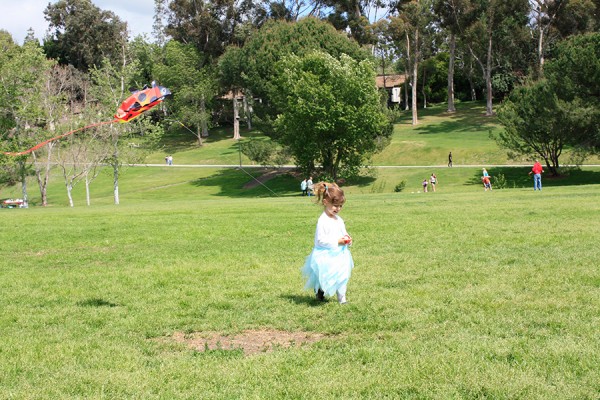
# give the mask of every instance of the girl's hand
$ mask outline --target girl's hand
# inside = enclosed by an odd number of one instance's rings
[[[347,245],[351,245],[352,243],[352,238],[348,235],[346,235],[339,240],[339,244]]]

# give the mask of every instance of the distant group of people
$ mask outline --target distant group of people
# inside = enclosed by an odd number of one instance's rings
[[[436,190],[436,186],[438,182],[437,177],[434,172],[432,173],[429,179],[424,179],[422,183],[423,190],[424,194],[428,192],[428,187],[431,187],[431,189],[434,193]]]
[[[301,195],[304,196],[313,196],[314,186],[312,179],[312,176],[307,179],[306,178],[302,181],[300,186],[301,188]]]
[[[168,155],[165,157],[165,161],[166,165],[173,165],[173,159],[172,155]]]

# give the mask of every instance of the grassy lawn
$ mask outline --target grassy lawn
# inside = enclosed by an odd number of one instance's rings
[[[136,201],[116,207],[110,206],[16,210],[0,210],[1,231],[0,304],[0,398],[41,398],[157,398],[402,398],[597,399],[600,392],[600,341],[597,335],[600,311],[600,279],[597,242],[599,202],[600,185],[550,186],[540,193],[525,189],[424,194],[350,193],[343,215],[356,244],[352,247],[356,265],[349,289],[349,305],[340,307],[335,301],[318,303],[304,290],[299,270],[312,245],[314,225],[321,209],[302,197],[254,198],[209,197],[205,200]],[[316,343],[247,355],[241,350],[199,350],[172,339],[175,333],[191,336],[201,331],[233,336],[243,331],[264,329],[324,335]]]
[[[322,209],[299,195],[299,177],[288,171],[256,187],[246,186],[263,173],[260,169],[193,168],[180,165],[239,163],[237,146],[226,129],[215,131],[202,147],[194,147],[194,137],[171,134],[164,139],[165,149],[150,156],[147,163],[163,164],[166,153],[174,155],[175,166],[124,168],[120,179],[120,206],[114,206],[111,173],[107,170],[91,184],[91,207],[86,207],[83,183],[74,188],[75,208],[67,207],[66,191],[59,175],[53,175],[48,191],[50,206],[42,209],[34,180],[29,183],[32,208],[0,210],[0,364],[0,399],[313,399],[336,398],[461,399],[600,399],[600,276],[598,251],[600,167],[565,170],[560,178],[543,177],[544,191],[533,192],[529,161],[515,167],[495,165],[512,163],[487,135],[500,128],[482,115],[483,107],[463,103],[455,116],[433,106],[422,112],[420,125],[412,128],[403,117],[396,128],[391,145],[374,159],[376,167],[344,185],[348,200],[342,213],[354,242],[352,251],[356,265],[349,287],[347,305],[316,302],[310,292],[304,291],[300,268],[311,249],[316,221]],[[484,193],[480,180],[481,168],[470,164],[486,165],[491,176],[505,178],[506,188]],[[266,335],[290,340],[250,353],[249,341]],[[422,194],[420,182],[435,172],[439,181],[437,193]],[[20,197],[20,188],[1,189],[0,198]],[[452,150],[456,168],[446,168],[447,152]],[[402,180],[407,185],[400,194],[393,191]],[[302,345],[302,337],[313,338]]]

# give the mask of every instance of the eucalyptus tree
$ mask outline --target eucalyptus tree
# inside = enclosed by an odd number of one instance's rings
[[[49,3],[44,12],[45,18],[48,22],[50,34],[44,40],[44,49],[48,57],[56,59],[62,64],[70,64],[81,71],[87,71],[95,66],[99,67],[103,59],[107,58],[113,62],[117,62],[121,59],[122,45],[127,38],[127,23],[120,20],[116,14],[111,11],[105,11],[95,6],[91,0],[60,0],[54,3]]]
[[[446,12],[454,16],[455,20],[455,26],[473,58],[480,67],[486,87],[486,115],[491,116],[493,112],[493,71],[506,65],[510,66],[512,58],[519,54],[523,40],[527,33],[526,29],[529,9],[528,0],[448,0],[446,4],[449,8]]]
[[[411,96],[412,124],[414,125],[418,124],[417,98],[419,65],[423,60],[423,56],[426,51],[426,42],[430,42],[427,38],[432,27],[433,17],[431,0],[412,0],[400,5],[398,11],[398,15],[390,17],[389,32],[391,39],[403,54],[403,58],[407,66],[407,70],[410,76]]]

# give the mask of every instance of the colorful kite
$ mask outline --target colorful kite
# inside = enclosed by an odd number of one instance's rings
[[[171,93],[169,89],[158,85],[153,81],[151,88],[145,87],[140,90],[132,91],[132,95],[125,100],[118,109],[113,120],[93,124],[80,128],[71,131],[52,138],[38,144],[33,147],[21,152],[1,152],[6,155],[15,156],[26,155],[38,149],[51,142],[62,138],[83,130],[90,128],[117,122],[128,122],[150,109],[161,103]]]

